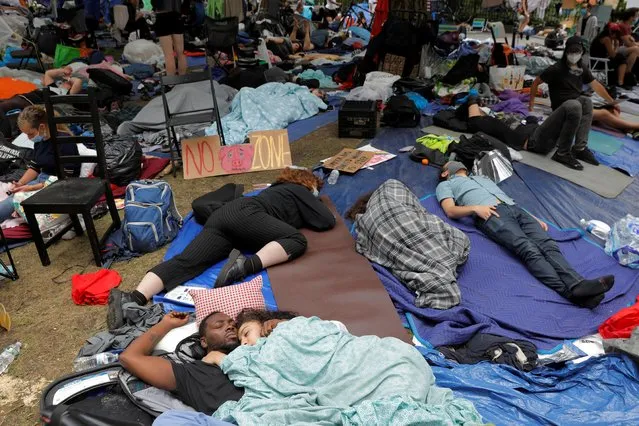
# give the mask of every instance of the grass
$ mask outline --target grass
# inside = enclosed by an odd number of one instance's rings
[[[0,376],[0,425],[28,425],[39,424],[39,402],[42,391],[46,385],[60,376],[70,373],[73,360],[86,339],[106,328],[106,306],[79,306],[74,304],[71,298],[71,275],[97,271],[86,235],[69,241],[61,241],[48,249],[52,264],[46,268],[41,265],[34,245],[30,244],[11,251],[15,258],[20,279],[14,282],[6,280],[0,282],[0,300],[12,317],[13,325],[10,333],[0,329],[0,349],[18,340],[23,343],[22,351],[6,373]],[[178,208],[183,216],[190,211],[191,200],[230,182],[243,183],[247,191],[252,189],[252,184],[272,182],[278,171],[256,173],[191,180],[186,181],[181,176],[165,178],[172,186]],[[337,139],[337,123],[323,127],[290,145],[294,165],[311,167],[319,161],[336,153],[344,147],[356,147],[361,141],[357,139]],[[147,270],[161,261],[166,248],[126,262],[113,264],[112,268],[120,273],[122,280],[120,287],[124,290],[133,290]],[[99,220],[96,224],[100,236],[109,224],[108,217]]]

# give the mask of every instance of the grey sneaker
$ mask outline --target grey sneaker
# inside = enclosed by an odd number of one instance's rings
[[[122,307],[124,303],[133,302],[131,294],[115,288],[110,291],[108,299],[107,320],[107,325],[109,330],[113,330],[121,328],[124,324],[124,315]]]

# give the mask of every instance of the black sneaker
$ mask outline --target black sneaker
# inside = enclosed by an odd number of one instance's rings
[[[214,288],[218,288],[230,285],[246,277],[245,266],[246,258],[238,249],[234,249],[230,254],[227,262],[220,272],[215,283]]]
[[[107,320],[107,325],[109,330],[113,330],[121,328],[124,324],[124,315],[122,307],[124,303],[131,302],[133,301],[131,294],[122,291],[116,288],[115,288],[110,291],[108,299]]]
[[[572,153],[575,158],[577,159],[593,165],[597,166],[600,164],[596,158],[595,157],[592,151],[587,148],[584,149],[580,151],[578,151],[573,149]]]
[[[551,159],[560,163],[572,169],[577,170],[583,170],[583,165],[569,152],[565,154],[560,154],[559,152],[555,152]]]

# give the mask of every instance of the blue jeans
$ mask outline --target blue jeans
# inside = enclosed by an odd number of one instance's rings
[[[13,204],[13,195],[10,195],[4,200],[0,202],[0,223],[10,218],[15,210]],[[45,173],[40,173],[37,178],[27,184],[29,185],[33,185],[44,182],[50,177]]]
[[[583,279],[567,262],[556,243],[541,227],[536,219],[516,205],[508,205],[503,203],[498,205],[496,209],[500,217],[492,216],[486,221],[480,218],[476,218],[476,226],[491,239],[510,251],[521,259],[532,274],[544,284],[566,298],[571,298],[573,287]]]
[[[184,426],[229,426],[233,424],[226,422],[214,418],[203,413],[187,411],[169,410],[161,415],[153,422],[153,426],[177,426],[175,425]]]

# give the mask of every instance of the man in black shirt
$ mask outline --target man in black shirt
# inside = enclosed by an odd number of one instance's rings
[[[123,367],[132,374],[152,386],[173,392],[183,402],[198,411],[210,415],[228,400],[238,401],[243,395],[243,389],[235,387],[219,367],[199,361],[187,364],[177,364],[161,357],[151,355],[154,347],[170,330],[185,325],[188,321],[188,316],[171,311],[161,321],[131,343],[127,349],[120,355],[119,360]],[[216,351],[229,353],[239,345],[235,321],[227,315],[220,312],[214,312],[202,320],[199,327],[200,344],[207,352]]]
[[[576,170],[582,170],[583,166],[578,159],[594,165],[599,164],[594,155],[587,147],[589,134],[592,122],[593,107],[589,92],[584,90],[584,85],[590,85],[592,89],[609,102],[615,102],[603,87],[593,76],[588,68],[584,67],[582,60],[584,50],[582,37],[574,36],[567,40],[565,50],[561,60],[548,68],[539,76],[535,80],[531,88],[530,104],[529,109],[533,110],[538,86],[543,82],[548,84],[551,103],[552,113],[529,139],[526,149],[544,154],[549,152],[557,145],[557,150],[552,159]]]

